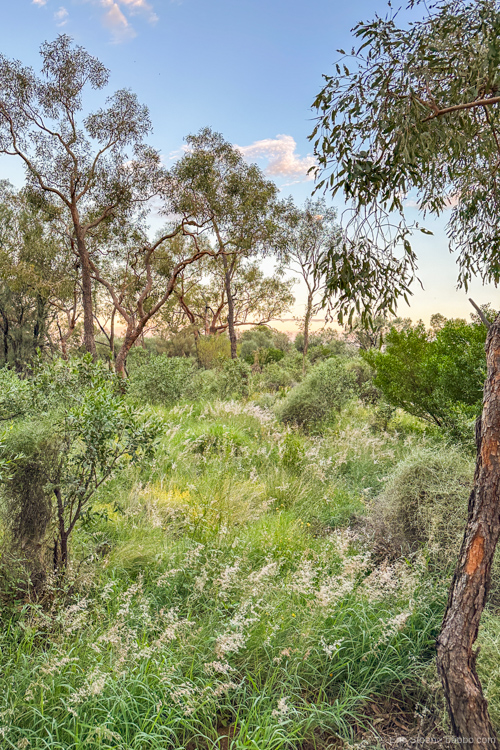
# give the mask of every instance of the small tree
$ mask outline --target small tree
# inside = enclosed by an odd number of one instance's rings
[[[276,206],[277,189],[274,183],[266,179],[257,165],[247,165],[240,152],[220,135],[205,127],[196,135],[190,135],[186,139],[188,150],[170,171],[170,188],[169,195],[173,210],[185,218],[192,217],[200,228],[210,235],[222,260],[227,306],[227,321],[232,358],[236,358],[235,306],[232,279],[240,258],[270,251],[275,229],[274,210]]]
[[[89,232],[94,232],[119,210],[123,212],[136,203],[143,203],[160,189],[162,171],[159,153],[143,144],[143,138],[151,129],[148,111],[129,90],[120,90],[107,99],[105,106],[84,116],[82,98],[86,87],[102,91],[108,82],[109,72],[102,63],[81,47],[73,47],[69,36],[61,35],[55,41],[41,45],[42,74],[39,78],[31,69],[0,54],[0,153],[17,156],[24,162],[28,184],[63,210],[61,219],[72,242],[79,264],[84,322],[84,341],[86,349],[95,357],[91,258],[88,245]]]
[[[360,44],[350,60],[340,61],[315,101],[320,117],[312,136],[322,172],[321,186],[352,201],[353,215],[342,246],[324,258],[329,294],[335,295],[338,315],[393,311],[399,298],[407,298],[416,272],[416,257],[408,238],[411,231],[404,218],[404,200],[411,193],[421,211],[437,214],[451,207],[448,226],[452,249],[459,251],[459,280],[465,287],[474,273],[485,281],[500,282],[500,213],[500,11],[496,0],[443,0],[426,5],[418,0],[410,0],[409,7],[421,14],[412,24],[399,28],[394,15],[359,24],[353,31]],[[438,644],[438,663],[454,734],[478,745],[497,742],[476,669],[473,647],[490,585],[492,559],[500,534],[500,462],[496,451],[500,440],[500,315],[489,329],[486,345],[487,369],[482,416],[477,429],[477,460],[474,487],[469,503],[469,516]]]
[[[259,266],[258,262],[239,259],[232,270],[231,277],[234,328],[252,325],[264,325],[278,318],[289,310],[295,300],[291,292],[294,280],[284,279],[282,270],[278,269],[270,276],[266,276]],[[205,274],[198,279],[187,280],[181,276],[174,292],[190,323],[204,330],[205,335],[215,334],[228,331],[229,327],[228,302],[226,290],[226,273],[220,257],[215,257],[204,266]]]
[[[109,247],[110,261],[100,262],[96,259],[90,259],[92,276],[108,294],[114,309],[126,324],[123,341],[116,356],[115,367],[117,373],[124,377],[128,353],[144,333],[147,326],[161,310],[174,293],[179,276],[206,256],[216,254],[211,246],[188,231],[186,222],[160,232],[153,240],[149,239],[147,233],[139,227],[132,225],[129,234],[124,236],[122,232]],[[114,315],[110,319],[114,327]]]
[[[322,307],[325,294],[327,277],[320,267],[320,260],[326,254],[332,252],[341,242],[341,231],[337,219],[337,209],[327,207],[325,201],[321,199],[316,201],[308,200],[301,210],[290,203],[284,215],[283,249],[281,253],[281,258],[286,267],[294,273],[302,277],[307,289],[307,294],[303,324],[304,341],[303,346],[304,368],[309,344],[310,323],[313,317]]]
[[[12,430],[5,436],[1,449],[0,463],[11,461],[12,469],[3,476],[4,517],[14,542],[27,553],[34,549],[38,570],[41,560],[39,549],[51,540],[54,567],[58,571],[65,570],[69,559],[69,539],[77,523],[90,508],[96,492],[120,469],[131,463],[151,457],[159,430],[159,422],[143,417],[118,393],[119,381],[99,363],[93,365],[88,357],[79,361],[62,365],[60,361],[38,372],[30,385],[31,398],[27,399],[25,393],[19,393],[26,419],[12,423]],[[37,416],[36,424],[31,417],[35,412]]]

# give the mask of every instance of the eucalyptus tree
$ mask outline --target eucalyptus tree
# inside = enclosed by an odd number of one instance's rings
[[[0,354],[0,361],[21,370],[28,366],[38,350],[56,348],[52,341],[52,333],[55,328],[60,329],[61,310],[68,312],[73,305],[77,280],[73,257],[68,243],[59,233],[51,212],[26,190],[17,192],[7,181],[0,184],[0,331],[3,339]],[[62,333],[65,343],[70,336]]]
[[[143,335],[147,327],[173,295],[179,275],[205,257],[217,253],[195,230],[190,232],[189,222],[175,223],[166,227],[151,239],[147,228],[138,221],[133,221],[128,226],[119,222],[116,233],[108,232],[103,259],[99,259],[97,254],[90,254],[91,276],[107,294],[112,307],[125,324],[124,336],[115,361],[115,370],[121,377],[125,375],[127,358],[130,350]],[[115,316],[112,312],[111,318],[114,323]]]
[[[240,257],[247,257],[271,251],[275,226],[274,211],[276,207],[278,190],[275,184],[265,178],[261,170],[255,165],[248,165],[239,150],[225,140],[222,135],[204,127],[198,134],[186,137],[187,151],[176,163],[170,171],[170,198],[173,210],[185,219],[192,217],[201,229],[211,236],[217,251],[221,256],[223,265],[227,303],[227,318],[232,357],[236,358],[236,339],[234,297],[231,281]]]
[[[429,4],[412,0],[408,8],[417,14],[414,22],[400,27],[394,14],[355,26],[354,33],[359,47],[343,57],[315,100],[319,118],[312,137],[322,173],[319,185],[335,194],[341,192],[354,210],[342,246],[325,256],[323,267],[328,274],[328,293],[336,296],[336,308],[339,315],[392,310],[400,297],[407,297],[417,272],[417,259],[409,238],[413,228],[405,222],[404,205],[409,195],[421,212],[437,215],[449,209],[448,229],[451,250],[457,251],[459,284],[466,287],[473,274],[493,284],[500,282],[500,8],[497,0],[443,0]],[[473,649],[490,584],[491,563],[500,533],[500,464],[497,447],[500,442],[500,319],[498,315],[489,329],[486,345],[487,371],[482,416],[477,429],[477,462],[468,520],[438,643],[438,667],[444,689],[454,734],[476,744],[497,743],[476,669],[476,654]]]
[[[93,321],[91,260],[88,245],[88,234],[112,218],[118,209],[123,212],[138,202],[143,202],[156,193],[161,182],[162,171],[159,154],[142,141],[151,129],[148,109],[138,102],[136,95],[126,89],[116,91],[94,112],[84,112],[83,95],[88,88],[101,92],[108,83],[109,71],[97,58],[93,57],[81,46],[74,46],[68,35],[60,35],[55,41],[42,44],[40,51],[42,60],[41,75],[37,75],[32,68],[0,55],[0,153],[16,156],[24,163],[29,186],[63,209],[62,217],[72,240],[79,264],[84,322],[84,341],[86,349],[95,356],[94,325]]]
[[[272,275],[266,276],[256,260],[245,260],[240,257],[231,272],[231,281],[234,328],[251,325],[265,325],[290,310],[295,301],[292,291],[293,279],[284,279],[283,269],[277,268]],[[197,275],[186,278],[184,273],[180,275],[174,293],[187,318],[198,334],[201,328],[206,336],[221,333],[229,329],[228,300],[226,290],[226,271],[220,256],[214,256],[198,269]]]
[[[306,201],[302,209],[290,203],[284,213],[284,223],[283,248],[280,254],[283,262],[288,269],[302,278],[307,290],[306,302],[303,323],[304,345],[303,351],[304,367],[308,349],[310,324],[313,317],[322,307],[326,289],[327,276],[320,266],[321,259],[340,245],[341,239],[341,231],[337,219],[337,209],[327,207],[324,199]]]

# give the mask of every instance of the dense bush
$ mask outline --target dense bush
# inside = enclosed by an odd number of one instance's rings
[[[445,566],[456,560],[463,534],[467,513],[467,504],[472,485],[473,463],[455,448],[440,446],[438,451],[434,448],[419,448],[399,463],[389,477],[382,493],[373,509],[373,516],[380,525],[375,524],[383,547],[396,556],[416,550],[425,545],[436,565]]]
[[[261,326],[243,332],[240,339],[239,350],[239,356],[251,365],[256,364],[262,367],[273,362],[278,362],[285,356],[285,352],[291,348],[290,342],[287,336],[281,332],[275,331],[265,326]]]
[[[486,369],[484,346],[486,330],[482,324],[475,323],[469,324],[462,320],[448,320],[438,332],[427,331],[422,323],[400,331],[393,329],[387,334],[385,351],[371,350],[362,354],[364,358],[376,371],[375,383],[389,403],[414,415],[430,421],[449,432],[462,443],[473,446],[473,430],[474,418],[480,413]]]
[[[219,398],[225,399],[246,397],[249,393],[249,380],[251,373],[251,369],[248,364],[240,359],[230,360],[224,362],[222,366],[217,373],[217,394]]]
[[[276,391],[289,387],[293,384],[294,380],[290,372],[285,369],[278,364],[273,362],[264,367],[262,372],[255,380],[255,384],[259,390]]]
[[[37,401],[33,400],[32,409],[23,418],[12,421],[0,444],[0,465],[7,464],[7,470],[3,472],[0,496],[0,515],[4,532],[4,550],[24,562],[32,584],[38,586],[42,584],[48,564],[58,569],[64,568],[68,563],[69,538],[76,525],[89,510],[95,494],[119,468],[151,456],[160,423],[137,412],[117,389],[120,381],[99,364],[85,358],[74,363],[55,364],[41,370],[33,382],[39,386],[38,403],[50,407],[43,411],[37,408]],[[52,382],[55,387],[59,382],[59,402],[55,406],[52,391],[47,386]]]
[[[213,368],[223,360],[229,359],[231,355],[231,347],[229,339],[226,335],[212,335],[210,336],[203,336],[198,339],[196,347],[199,364],[207,369]]]
[[[339,411],[342,407],[355,393],[355,374],[347,368],[345,359],[332,357],[314,368],[299,385],[294,388],[287,396],[279,408],[278,414],[282,421],[296,424],[306,427],[310,427],[324,419],[333,410]]]
[[[131,370],[128,382],[128,393],[132,399],[165,406],[172,405],[180,399],[195,371],[195,365],[193,360],[181,357],[169,357],[165,355],[149,356]]]

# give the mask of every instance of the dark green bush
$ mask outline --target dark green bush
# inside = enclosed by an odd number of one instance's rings
[[[294,423],[309,428],[321,421],[332,411],[339,411],[345,403],[350,400],[355,393],[355,374],[347,368],[345,359],[333,357],[316,366],[307,376],[304,380],[289,393],[278,409],[278,417],[286,423]]]
[[[181,398],[196,370],[193,360],[182,357],[169,357],[165,355],[150,356],[135,367],[130,373],[128,381],[128,392],[131,398],[138,402],[143,401],[153,404],[169,406],[174,404]]]
[[[240,359],[230,360],[224,362],[222,366],[217,372],[217,394],[220,399],[241,398],[248,396],[249,392],[249,381],[251,373],[251,368],[246,362]]]
[[[393,329],[387,334],[385,351],[372,350],[362,353],[363,358],[376,370],[375,386],[380,389],[387,402],[412,414],[435,424],[461,443],[473,449],[473,427],[475,417],[480,413],[486,369],[484,346],[486,335],[486,328],[480,323],[467,324],[464,320],[447,320],[439,332],[427,331],[422,323],[412,326],[400,331]]]
[[[472,486],[474,463],[457,449],[441,445],[441,447],[419,448],[398,464],[388,479],[382,494],[374,504],[372,517],[380,523],[379,534],[383,546],[395,555],[406,554],[425,546],[436,565],[445,567],[455,561],[460,547],[466,520],[468,499]]]

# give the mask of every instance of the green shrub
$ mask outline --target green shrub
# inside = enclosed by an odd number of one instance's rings
[[[128,392],[131,398],[137,401],[145,401],[149,403],[168,406],[173,404],[180,399],[187,387],[190,379],[196,370],[193,360],[179,357],[169,357],[165,355],[159,356],[151,356],[134,368],[130,374],[128,381]]]
[[[240,359],[230,360],[224,362],[217,374],[217,394],[220,399],[241,398],[248,396],[249,392],[249,380],[251,373],[251,369],[247,363]]]
[[[284,423],[294,423],[306,427],[310,427],[324,419],[332,410],[339,411],[342,407],[355,394],[355,377],[353,372],[348,370],[343,359],[334,357],[327,360],[314,368],[306,377],[302,383],[297,386],[287,395],[278,411],[278,415]]]
[[[57,470],[58,457],[62,446],[61,437],[55,434],[53,426],[47,419],[34,421],[29,419],[18,422],[4,437],[1,453],[12,461],[8,472],[3,478],[0,505],[0,516],[6,533],[3,540],[3,560],[9,567],[16,560],[19,570],[19,584],[23,580],[24,586],[31,585],[37,590],[42,590],[49,565],[51,523],[53,519],[53,492],[47,492],[46,487]]]
[[[389,478],[373,512],[373,517],[381,521],[383,541],[397,554],[411,552],[425,545],[439,566],[444,566],[456,560],[463,534],[467,513],[468,498],[472,487],[473,462],[455,448],[442,446],[427,448],[419,448],[398,464]]]
[[[203,336],[198,339],[196,348],[198,360],[201,366],[207,369],[215,367],[220,360],[225,360],[230,358],[231,354],[230,342],[228,337],[224,335],[213,335],[211,336]]]
[[[374,380],[375,372],[369,364],[359,357],[348,362],[347,369],[353,373],[355,377],[357,392],[361,400],[366,404],[374,404],[380,399],[380,392],[374,384]]]
[[[30,381],[20,379],[15,371],[4,367],[0,369],[0,419],[4,420],[23,415],[29,409],[32,399],[32,391]]]
[[[259,377],[258,382],[261,389],[271,391],[277,391],[281,389],[290,387],[294,382],[291,374],[275,362],[273,362],[265,367],[262,373]]]
[[[469,324],[459,319],[447,321],[437,333],[427,331],[421,322],[400,332],[394,328],[387,334],[385,351],[370,350],[362,353],[363,358],[376,370],[375,384],[382,392],[387,402],[412,414],[435,424],[463,444],[473,448],[473,418],[480,413],[486,369],[484,347],[486,328],[480,323]]]

